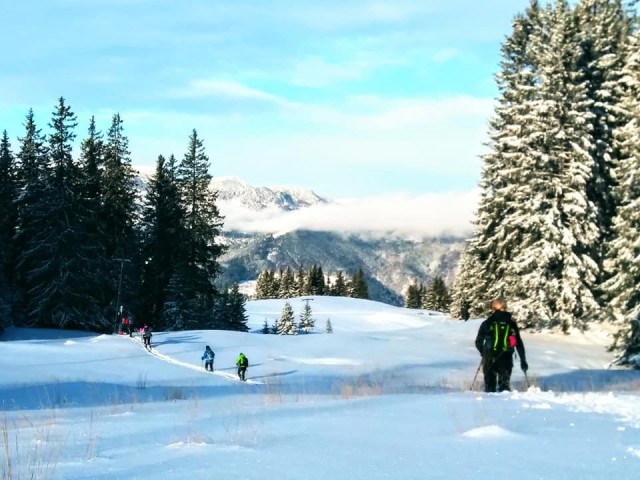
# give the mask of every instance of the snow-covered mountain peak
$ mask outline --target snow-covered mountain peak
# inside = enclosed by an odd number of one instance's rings
[[[290,211],[318,204],[328,203],[329,202],[312,191],[293,187],[254,187],[236,177],[215,177],[211,183],[211,189],[218,191],[218,201],[223,202],[229,202],[238,203],[251,210],[258,211],[275,209],[285,211]]]

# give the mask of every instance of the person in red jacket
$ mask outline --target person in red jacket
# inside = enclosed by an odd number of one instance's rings
[[[132,336],[131,323],[129,317],[125,314],[122,319],[121,326],[122,324],[121,329],[124,334],[129,334],[127,335]]]
[[[521,369],[526,373],[528,369],[528,365],[526,361],[525,350],[518,327],[510,313],[506,311],[506,303],[501,299],[494,299],[491,306],[493,312],[480,326],[475,342],[476,347],[482,356],[482,363],[484,378],[485,392],[510,391],[510,380],[513,368],[513,355],[516,350],[519,356]]]

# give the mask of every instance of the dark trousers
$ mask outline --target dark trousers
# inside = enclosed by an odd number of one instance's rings
[[[206,360],[205,363],[205,370],[208,370],[213,371],[213,360]]]
[[[245,375],[247,367],[242,366],[238,366],[237,372],[239,377],[242,381],[244,381],[246,380]]]
[[[485,392],[510,391],[510,379],[513,368],[513,352],[503,352],[498,354],[490,353],[486,354],[484,358],[483,370],[484,378]]]
[[[151,348],[150,341],[151,336],[143,335],[143,339],[144,343],[145,346]]]

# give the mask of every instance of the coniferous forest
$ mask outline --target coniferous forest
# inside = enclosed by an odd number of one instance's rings
[[[500,72],[495,76],[500,94],[489,127],[488,151],[483,158],[480,201],[475,220],[475,232],[464,251],[453,291],[452,313],[458,317],[466,305],[473,315],[486,315],[488,300],[502,295],[521,326],[535,329],[586,330],[593,321],[613,321],[620,327],[615,346],[621,349],[620,364],[640,350],[640,111],[640,50],[636,1],[606,0],[555,1],[545,4],[532,0],[526,11],[515,18],[510,36],[502,43]]]
[[[122,118],[116,113],[106,133],[99,132],[93,117],[89,122],[76,159],[72,152],[78,129],[77,118],[63,98],[59,98],[45,133],[35,122],[32,110],[26,116],[23,133],[14,148],[5,130],[0,145],[0,320],[6,325],[77,329],[112,333],[118,326],[120,317],[126,315],[137,325],[146,323],[163,330],[206,328],[245,330],[244,299],[235,286],[220,293],[213,284],[220,270],[218,260],[224,249],[217,242],[223,222],[216,206],[216,194],[209,189],[209,162],[202,140],[194,130],[185,143],[186,152],[181,159],[160,157],[145,192],[139,187],[137,173],[133,170]]]

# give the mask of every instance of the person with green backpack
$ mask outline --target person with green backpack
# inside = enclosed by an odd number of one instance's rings
[[[248,369],[249,362],[247,357],[242,353],[240,353],[236,361],[237,371],[238,376],[241,381],[246,381],[246,376],[245,378],[247,367]]]
[[[482,356],[482,366],[484,377],[485,392],[510,391],[510,381],[513,368],[513,355],[516,350],[519,356],[521,368],[526,375],[529,366],[526,361],[525,350],[518,327],[511,314],[506,311],[506,303],[501,299],[494,299],[491,306],[493,312],[480,326],[475,342],[476,347]]]

